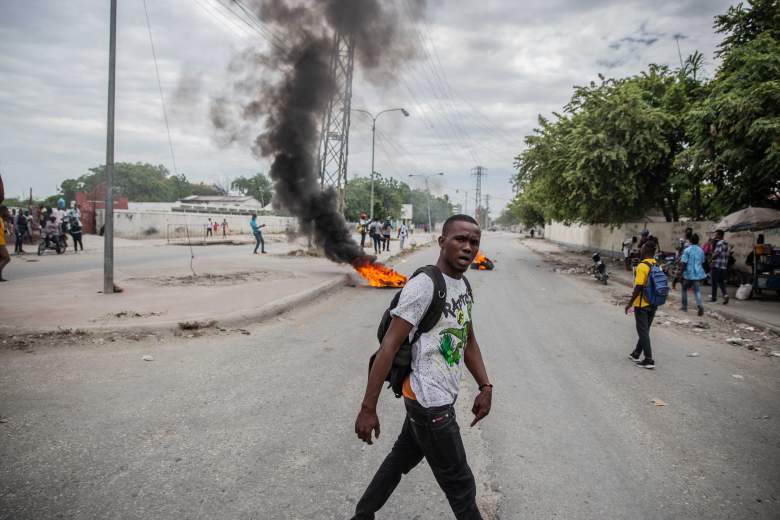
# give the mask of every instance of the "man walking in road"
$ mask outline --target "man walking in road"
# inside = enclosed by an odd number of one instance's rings
[[[393,226],[392,226],[389,216],[381,227],[383,243],[383,250],[389,252],[389,248]]]
[[[474,331],[472,314],[474,299],[463,276],[479,250],[481,232],[476,221],[467,215],[454,215],[445,222],[439,239],[440,253],[436,266],[443,276],[446,286],[445,305],[439,321],[427,332],[417,335],[416,330],[434,297],[434,283],[428,275],[420,274],[411,278],[402,291],[397,305],[391,312],[392,319],[371,368],[363,401],[355,423],[355,430],[359,438],[372,445],[372,432],[378,437],[381,430],[376,408],[380,392],[397,352],[406,338],[415,339],[412,345],[411,373],[402,384],[406,416],[399,437],[358,503],[353,520],[371,520],[388,499],[402,478],[425,457],[458,520],[478,520],[482,518],[476,504],[476,488],[473,475],[469,467],[454,411],[464,364],[478,383],[479,391],[472,408],[474,416],[471,427],[488,415],[491,407],[492,391]]]
[[[208,221],[206,225],[205,232],[205,236],[207,237],[212,236],[212,219],[208,217]]]
[[[724,239],[724,230],[718,229],[715,235],[715,244],[712,253],[711,264],[712,290],[710,302],[717,302],[718,286],[721,290],[723,295],[723,305],[729,304],[729,296],[726,288],[726,284],[729,254],[729,245]]]
[[[646,241],[640,251],[641,262],[637,265],[633,292],[630,300],[624,309],[627,315],[632,307],[635,317],[636,329],[639,337],[635,349],[631,352],[630,357],[633,361],[638,362],[641,367],[654,370],[655,366],[653,358],[649,333],[657,308],[651,305],[645,290],[648,284],[651,267],[657,263],[654,257],[656,250],[656,242],[652,241]],[[644,359],[640,361],[640,354],[644,354]]]
[[[369,225],[369,234],[372,240],[374,248],[375,255],[379,255],[381,251],[381,237],[379,221],[377,219],[373,219]]]
[[[257,220],[257,215],[253,213],[251,218],[250,223],[251,228],[256,241],[256,244],[254,249],[253,254],[257,254],[258,247],[262,248],[260,253],[265,254],[266,252],[264,248],[264,240],[262,234],[261,228],[265,227],[265,224],[258,224],[256,218]]]
[[[688,295],[688,289],[693,288],[696,303],[698,312],[698,316],[703,316],[704,311],[701,294],[701,282],[706,276],[703,266],[705,256],[701,247],[699,247],[699,238],[698,234],[692,234],[688,239],[690,243],[684,250],[681,257],[681,267],[683,271],[683,275],[681,303],[681,310],[687,313]]]
[[[398,234],[400,249],[403,250],[405,241],[408,236],[409,232],[408,228],[406,224],[402,222],[398,229]]]

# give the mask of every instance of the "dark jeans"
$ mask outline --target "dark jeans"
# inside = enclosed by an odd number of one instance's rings
[[[265,253],[264,246],[264,240],[261,232],[255,232],[254,236],[256,240],[256,244],[254,249],[254,253],[257,253],[258,246],[259,247],[261,248],[261,252]]]
[[[648,306],[643,308],[635,307],[634,311],[636,327],[638,335],[638,341],[635,350],[636,353],[644,353],[645,359],[653,359],[649,332],[656,313],[657,307]]]
[[[383,238],[383,247],[385,251],[389,251],[390,240],[390,236],[386,235],[384,235]]]
[[[74,246],[74,251],[78,251],[80,245],[80,248],[83,252],[82,233],[80,232],[74,232],[76,233],[71,233],[71,236],[73,240]]]
[[[380,235],[373,235],[373,238],[372,236],[374,246],[375,254],[379,254],[380,253],[382,249],[381,240],[382,240]]]
[[[403,474],[407,474],[413,468],[425,457],[439,485],[444,491],[457,520],[482,520],[476,504],[476,488],[474,478],[466,459],[465,451],[452,405],[430,408],[425,408],[415,401],[404,398],[407,413],[401,432],[392,449],[379,468],[358,504],[353,520],[370,520],[375,518],[375,514],[386,502],[400,481]]]
[[[21,252],[23,252],[23,239],[26,231],[21,232],[17,231],[16,230],[15,237],[15,251],[16,253]]]
[[[713,268],[711,271],[712,289],[712,293],[711,300],[717,300],[717,290],[719,286],[725,299],[728,295],[726,287],[727,271],[726,269]]]
[[[366,232],[361,232],[361,238],[360,247],[363,248],[365,247]]]
[[[210,227],[206,228],[206,236],[212,236],[212,229],[213,228]]]

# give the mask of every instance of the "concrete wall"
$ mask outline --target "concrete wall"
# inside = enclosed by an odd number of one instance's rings
[[[248,216],[146,210],[142,211],[124,210],[115,210],[114,215],[114,232],[116,237],[134,239],[157,238],[185,238],[189,230],[189,236],[199,238],[205,236],[205,226],[209,217],[221,225],[224,218],[228,221],[229,235],[251,235],[250,220]],[[258,224],[266,224],[263,233],[282,233],[289,229],[298,230],[297,220],[290,217],[264,216],[257,216]],[[104,210],[98,210],[97,215],[98,230],[104,224]],[[217,234],[221,235],[221,227]]]
[[[554,222],[545,226],[545,237],[554,242],[566,245],[595,251],[616,256],[621,256],[622,243],[627,237],[635,236],[639,239],[640,232],[646,228],[658,239],[662,250],[671,251],[675,249],[678,239],[683,236],[686,228],[691,227],[701,238],[701,244],[705,243],[715,223],[708,221],[698,222],[627,223],[614,228],[602,225],[583,225],[575,224],[568,226],[558,222]],[[738,232],[736,233],[726,233],[725,239],[733,246],[738,268],[742,270],[749,270],[744,262],[752,247],[755,234],[748,232]],[[763,231],[767,243],[780,247],[780,228]]]

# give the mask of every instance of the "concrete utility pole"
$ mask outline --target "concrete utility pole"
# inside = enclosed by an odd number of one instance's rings
[[[482,217],[480,215],[482,200],[482,180],[487,174],[487,169],[481,166],[477,166],[472,169],[472,176],[476,177],[475,200],[475,216],[482,225],[480,221]]]
[[[114,152],[115,95],[116,36],[116,24],[117,0],[111,0],[110,15],[110,38],[109,61],[108,96],[107,123],[106,164],[106,199],[104,217],[104,279],[103,294],[110,294],[114,292],[113,271],[113,187]]]
[[[412,178],[416,177],[420,177],[424,178],[425,186],[426,186],[427,198],[428,225],[428,230],[429,234],[433,230],[432,225],[431,211],[430,194],[429,178],[435,176],[442,176],[445,174],[443,172],[439,172],[435,174],[410,174],[409,177]]]
[[[484,218],[485,222],[483,227],[487,228],[489,226],[489,222],[490,200],[490,195],[486,193],[485,198],[485,205]]]
[[[374,178],[376,174],[375,167],[375,148],[376,126],[377,119],[384,113],[398,111],[402,112],[405,117],[409,117],[409,112],[403,108],[397,108],[387,109],[380,112],[375,116],[370,112],[366,110],[357,108],[353,108],[350,110],[368,115],[372,120],[372,147],[371,164],[370,187],[370,219],[373,220],[374,214]]]

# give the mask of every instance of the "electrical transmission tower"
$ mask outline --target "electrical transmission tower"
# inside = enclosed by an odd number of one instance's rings
[[[484,210],[482,206],[482,180],[487,174],[487,169],[481,166],[477,166],[472,169],[472,176],[476,177],[475,200],[475,217],[480,225],[484,227]]]
[[[346,195],[348,149],[354,56],[354,38],[337,32],[334,36],[334,41],[331,59],[331,73],[335,86],[333,95],[328,105],[327,112],[323,119],[320,140],[319,171],[322,188],[331,187],[336,190],[338,197],[338,211],[344,213]]]

